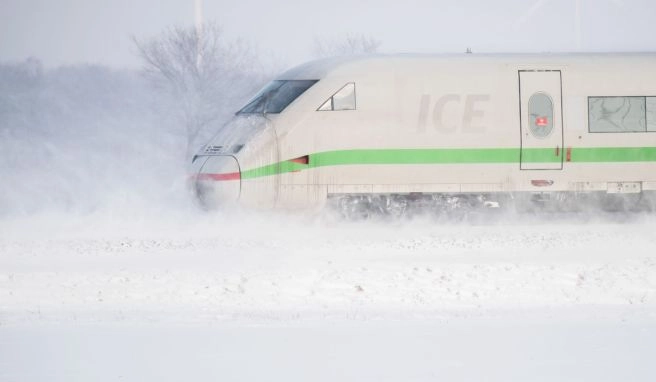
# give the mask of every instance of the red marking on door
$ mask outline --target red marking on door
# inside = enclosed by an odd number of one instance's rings
[[[571,162],[571,156],[572,148],[570,147],[569,146],[566,150],[566,160],[567,162]]]
[[[535,121],[535,124],[538,126],[543,127],[548,125],[548,117],[537,117]]]

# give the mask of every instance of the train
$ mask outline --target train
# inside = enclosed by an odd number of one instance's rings
[[[656,53],[580,54],[508,54],[370,55],[324,59],[302,64],[281,74],[262,89],[194,156],[190,168],[194,193],[203,206],[214,209],[238,205],[257,209],[320,210],[330,205],[352,214],[372,209],[399,215],[411,209],[438,211],[453,205],[488,207],[520,201],[534,205],[581,206],[588,200],[602,201],[605,206],[651,205],[656,193]]]

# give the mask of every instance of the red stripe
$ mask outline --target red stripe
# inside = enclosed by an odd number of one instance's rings
[[[196,178],[198,180],[202,180],[223,181],[240,180],[240,172],[234,172],[232,173],[214,174],[206,173],[202,173],[197,175]]]
[[[309,156],[307,155],[304,156],[288,160],[291,162],[306,165],[309,164]]]

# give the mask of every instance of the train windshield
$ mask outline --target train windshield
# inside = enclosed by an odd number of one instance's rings
[[[275,80],[270,83],[255,96],[247,105],[237,112],[237,114],[272,113],[279,113],[319,80]]]

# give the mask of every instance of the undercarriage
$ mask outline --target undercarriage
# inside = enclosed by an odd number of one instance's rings
[[[421,193],[397,194],[365,194],[329,195],[328,207],[343,217],[356,220],[387,216],[396,218],[420,216],[421,215],[437,217],[461,217],[473,214],[492,214],[502,211],[514,211],[522,213],[541,212],[641,212],[654,210],[656,195],[646,192],[631,194],[556,192],[545,193],[521,192],[519,193],[496,193],[492,194],[472,193],[451,194]]]

